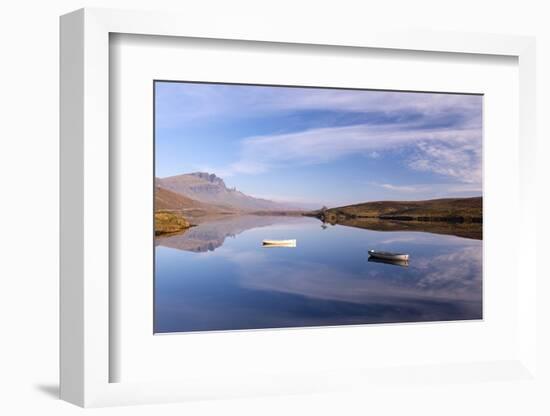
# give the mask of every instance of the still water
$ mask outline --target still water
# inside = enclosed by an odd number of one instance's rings
[[[482,315],[482,241],[454,236],[413,231],[376,231],[339,225],[325,226],[316,218],[300,217],[235,216],[208,220],[182,234],[156,238],[155,307],[155,333],[382,323],[480,319]],[[410,253],[409,267],[368,261],[368,249],[404,252]],[[297,239],[297,248],[263,248],[262,239]]]

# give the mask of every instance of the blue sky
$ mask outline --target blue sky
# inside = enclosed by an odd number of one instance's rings
[[[307,206],[334,206],[376,200],[413,200],[453,196],[479,196],[482,188],[482,96],[472,95],[394,92],[380,91],[183,83],[176,82],[156,82],[155,146],[156,156],[156,177],[163,177],[198,171],[214,173],[224,179],[226,183],[250,195]]]

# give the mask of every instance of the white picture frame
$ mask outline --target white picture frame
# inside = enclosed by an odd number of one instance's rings
[[[220,374],[216,380],[196,379],[140,383],[110,382],[109,367],[113,357],[110,348],[110,269],[112,262],[109,257],[110,196],[109,119],[109,35],[113,33],[271,42],[286,44],[327,45],[338,47],[375,48],[452,53],[516,56],[519,62],[520,212],[531,215],[521,215],[519,241],[517,255],[522,277],[517,296],[519,321],[519,354],[515,359],[497,364],[492,362],[472,363],[470,368],[485,369],[494,367],[498,371],[517,376],[518,380],[536,377],[536,289],[537,272],[532,253],[536,252],[536,218],[530,214],[536,212],[535,181],[535,40],[529,37],[477,34],[379,31],[374,29],[332,33],[322,29],[303,31],[298,28],[286,27],[284,31],[278,25],[238,24],[221,19],[206,27],[189,17],[171,14],[100,9],[83,9],[61,17],[61,350],[61,398],[84,407],[190,400],[196,398],[233,397],[266,394],[317,392],[342,388],[341,379],[343,375],[353,378],[354,383],[376,383],[383,379],[387,383],[404,374],[384,368],[350,376],[350,370],[342,369],[338,376],[321,380],[311,375],[300,377],[284,372],[279,377],[251,380],[236,379],[234,374]],[[469,380],[468,365],[457,368],[451,363],[442,363],[440,367],[419,369],[415,377],[430,379],[437,373]],[[480,382],[472,377],[471,382]]]

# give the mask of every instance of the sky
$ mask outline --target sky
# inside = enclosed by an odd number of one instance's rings
[[[474,95],[266,86],[170,82],[155,82],[155,141],[156,177],[163,177],[199,171],[213,173],[225,180],[226,184],[250,195],[307,207],[334,206],[377,200],[417,200],[433,198],[479,196],[482,192],[482,96]]]

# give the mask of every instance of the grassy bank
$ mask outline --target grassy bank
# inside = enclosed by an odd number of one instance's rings
[[[357,219],[370,219],[409,221],[473,223],[482,223],[482,197],[472,198],[452,198],[418,201],[380,201],[363,203],[333,208],[328,208],[308,213],[306,215],[314,216],[326,222],[335,223]]]
[[[460,236],[465,238],[482,239],[482,197],[472,198],[452,198],[418,201],[380,201],[363,203],[333,208],[324,208],[320,210],[308,212],[303,215],[316,217],[325,223],[342,225],[379,231],[419,231]]]
[[[155,211],[155,235],[160,235],[180,232],[190,227],[191,225],[187,219],[180,213],[176,211],[163,210]]]

